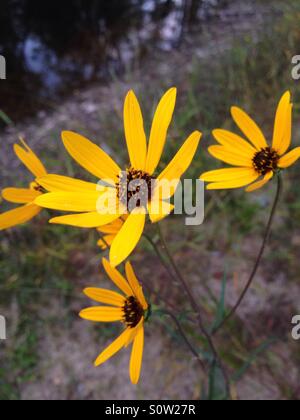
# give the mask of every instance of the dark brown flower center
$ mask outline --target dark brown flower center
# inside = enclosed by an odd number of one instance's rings
[[[124,312],[124,321],[128,328],[133,328],[137,326],[144,315],[144,310],[138,300],[133,296],[127,298],[125,304],[123,308]]]
[[[130,211],[137,207],[146,207],[148,202],[151,201],[154,177],[145,172],[140,170],[135,170],[134,168],[130,168],[118,175],[119,181],[117,184],[117,194],[120,201],[126,208]]]
[[[277,152],[273,149],[269,147],[267,147],[256,153],[253,159],[253,164],[255,169],[259,174],[263,176],[272,171],[276,171],[278,168],[278,163],[280,158]]]

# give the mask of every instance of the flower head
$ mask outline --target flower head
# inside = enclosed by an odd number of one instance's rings
[[[28,146],[23,139],[20,139],[22,145],[16,144],[14,146],[14,152],[20,160],[33,175],[35,180],[29,184],[28,188],[4,188],[1,193],[3,198],[7,201],[16,204],[23,204],[23,205],[7,212],[0,214],[0,230],[4,230],[29,221],[41,212],[42,208],[34,203],[35,199],[45,192],[43,187],[39,185],[36,179],[43,176],[47,175],[45,167],[36,155]]]
[[[140,377],[144,345],[144,323],[149,311],[149,306],[144,296],[142,288],[130,263],[126,264],[126,279],[116,269],[111,266],[107,260],[103,259],[103,265],[106,272],[115,285],[119,288],[122,294],[110,290],[95,288],[90,288],[83,290],[87,296],[95,301],[108,306],[93,307],[85,309],[80,313],[80,317],[86,320],[97,322],[121,322],[124,327],[122,334],[99,355],[95,362],[96,367],[104,363],[123,348],[132,345],[130,365],[130,378],[133,384],[137,384]]]
[[[268,144],[264,135],[255,122],[243,111],[235,106],[231,110],[232,116],[235,122],[249,141],[245,140],[239,136],[229,131],[218,129],[213,132],[214,137],[220,144],[209,148],[210,154],[220,160],[236,167],[211,171],[203,174],[200,179],[204,181],[209,182],[208,189],[230,189],[248,186],[246,191],[251,192],[261,188],[271,180],[275,174],[281,170],[289,167],[297,161],[300,157],[300,147],[296,148],[288,153],[287,152],[291,145],[292,131],[292,109],[291,96],[290,92],[286,92],[282,97],[279,103],[276,115],[273,139],[272,145]]]
[[[140,239],[145,227],[147,211],[153,223],[160,221],[174,210],[174,206],[170,203],[170,199],[174,194],[183,174],[188,168],[196,152],[201,136],[201,132],[194,132],[186,141],[173,159],[160,175],[155,174],[164,149],[168,129],[171,122],[175,106],[177,90],[173,87],[163,97],[158,106],[154,117],[148,145],[146,137],[141,109],[134,92],[130,91],[126,97],[124,108],[124,125],[130,164],[122,170],[118,164],[99,147],[84,137],[72,132],[63,132],[62,137],[64,145],[71,156],[85,169],[103,182],[85,187],[82,183],[77,191],[72,193],[64,193],[52,192],[36,199],[36,204],[51,209],[79,213],[53,218],[50,223],[63,224],[85,228],[97,228],[110,224],[124,215],[129,216],[111,243],[110,256],[110,263],[114,266],[119,265],[132,253]],[[53,182],[57,183],[57,179],[45,177],[38,180],[48,191],[53,191]]]

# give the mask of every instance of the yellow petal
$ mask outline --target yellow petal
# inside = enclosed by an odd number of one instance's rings
[[[273,148],[278,152],[280,156],[284,154],[290,148],[291,140],[292,114],[291,94],[288,90],[282,97],[279,103],[276,114],[274,131],[273,142]]]
[[[218,142],[225,147],[228,151],[232,151],[236,154],[240,154],[247,157],[251,157],[255,155],[257,151],[252,145],[243,139],[239,136],[229,131],[220,129],[213,130],[213,135]]]
[[[162,181],[162,180],[170,182],[174,181],[179,180],[189,167],[194,157],[196,152],[202,135],[200,132],[196,131],[187,139],[181,148],[170,163],[160,175],[158,178],[158,181]],[[169,199],[175,193],[174,189],[170,188],[170,194],[164,195],[160,198]]]
[[[37,179],[38,184],[50,192],[78,192],[101,191],[105,190],[105,187],[92,183],[64,176],[49,174],[49,175]]]
[[[201,175],[200,179],[203,181],[208,182],[218,182],[229,181],[234,180],[238,178],[242,178],[249,175],[251,176],[253,173],[253,169],[249,168],[227,168],[225,169],[221,169],[207,172]]]
[[[104,363],[122,349],[127,341],[130,334],[130,330],[127,328],[118,338],[101,353],[95,362],[95,366],[97,367]]]
[[[114,322],[121,321],[123,318],[123,311],[121,308],[107,307],[92,307],[82,310],[79,314],[81,318],[87,320],[95,322]]]
[[[147,142],[145,133],[144,128],[143,118],[139,103],[133,91],[130,91],[127,96],[125,100],[124,109],[124,123],[125,133],[127,144],[129,154],[132,167],[136,169],[143,170],[145,169],[145,165],[147,152]]]
[[[14,145],[14,150],[17,156],[27,168],[35,177],[39,177],[43,176],[47,174],[47,172],[44,166],[40,160],[37,156],[28,146],[23,139],[20,139],[23,146],[23,147],[17,144]]]
[[[127,262],[125,268],[126,272],[126,276],[131,287],[136,297],[142,306],[144,310],[148,310],[148,304],[145,298],[142,287],[136,276],[136,275],[130,262]]]
[[[216,158],[228,164],[235,166],[249,167],[252,168],[253,166],[252,158],[249,156],[248,158],[238,154],[232,153],[234,152],[229,151],[223,146],[211,146],[208,150],[211,155]]]
[[[287,168],[294,164],[300,157],[300,147],[296,148],[281,158],[278,164],[279,167],[283,169]]]
[[[105,235],[104,237],[97,242],[97,244],[102,250],[106,250],[107,248],[111,246],[112,243],[115,238],[115,235]]]
[[[143,327],[138,329],[138,331],[134,339],[133,345],[130,362],[130,376],[131,382],[135,385],[138,383],[140,376],[141,371],[143,354],[144,344],[144,329]]]
[[[136,336],[140,328],[143,328],[144,324],[144,317],[142,317],[140,321],[136,327],[132,328],[130,328],[130,334],[129,334],[127,342],[125,344],[125,348],[129,347],[132,343]]]
[[[52,224],[56,224],[65,225],[82,228],[96,228],[110,223],[114,220],[120,216],[118,215],[109,215],[111,214],[102,215],[96,212],[92,212],[88,213],[78,214],[62,216],[53,218],[49,221]]]
[[[252,192],[257,190],[261,188],[265,185],[272,179],[274,175],[273,172],[269,172],[269,173],[265,175],[264,179],[253,184],[249,186],[246,190],[246,192]]]
[[[244,111],[237,107],[232,107],[231,111],[233,119],[238,126],[241,130],[257,149],[259,150],[268,146],[267,142],[264,135],[261,130],[258,126]]]
[[[172,119],[176,103],[177,89],[172,87],[162,98],[157,108],[154,118],[151,131],[148,151],[146,163],[146,172],[152,175],[155,171],[159,162],[165,145],[167,133],[169,127]]]
[[[102,262],[105,270],[108,276],[119,289],[127,296],[131,296],[133,295],[133,291],[130,286],[126,279],[122,276],[120,272],[113,267],[112,266],[105,258],[103,258]]]
[[[38,214],[40,213],[41,209],[37,206],[33,204],[28,204],[28,205],[17,208],[4,213],[0,214],[0,230],[8,229],[9,228],[28,222]]]
[[[110,224],[99,228],[98,231],[102,233],[109,234],[116,234],[120,230],[123,225],[125,220],[127,220],[127,215],[123,215],[122,218],[120,218],[116,220],[112,223]]]
[[[149,216],[152,223],[156,223],[162,220],[166,217],[170,215],[174,209],[174,205],[170,204],[170,202],[163,201],[159,200],[152,200],[148,205]]]
[[[258,179],[259,175],[260,174],[256,173],[253,169],[253,173],[252,175],[248,175],[244,177],[237,179],[233,180],[214,183],[208,184],[207,188],[208,190],[227,189],[241,188],[253,182]]]
[[[120,175],[121,171],[120,167],[99,147],[86,138],[73,132],[65,131],[62,134],[63,142],[67,150],[74,160],[85,169],[100,179],[104,179],[112,184],[118,183],[118,176]]]
[[[40,196],[35,200],[35,204],[45,208],[61,211],[82,212],[92,212],[97,210],[97,204],[100,197],[102,193],[98,192],[57,192],[44,194]]]
[[[7,201],[14,203],[21,204],[28,203],[32,203],[41,193],[37,191],[29,189],[9,188],[7,188],[2,191],[2,197]]]
[[[144,209],[138,208],[131,213],[121,229],[114,240],[110,250],[110,261],[113,266],[117,266],[121,263],[128,258],[135,248],[141,237],[144,229],[146,218],[146,213]]]
[[[104,289],[96,288],[87,288],[84,290],[84,294],[91,299],[97,302],[106,304],[114,306],[121,307],[120,308],[124,306],[125,300],[124,296],[123,296],[116,292]]]

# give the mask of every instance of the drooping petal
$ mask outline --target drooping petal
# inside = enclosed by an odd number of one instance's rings
[[[147,142],[145,133],[144,128],[143,118],[140,106],[134,92],[130,91],[127,96],[125,100],[124,109],[124,123],[125,133],[127,144],[129,154],[132,167],[138,170],[145,170],[146,157],[147,153]]]
[[[87,320],[95,322],[113,322],[122,321],[123,317],[123,311],[121,308],[109,307],[92,307],[82,310],[79,314],[81,318]]]
[[[103,186],[73,178],[59,175],[50,174],[43,177],[37,179],[37,183],[48,191],[51,192],[79,192],[102,191],[106,189]]]
[[[133,295],[133,291],[127,281],[118,270],[113,267],[112,266],[104,257],[102,260],[103,266],[108,276],[119,289],[127,296],[131,296]]]
[[[99,355],[95,362],[95,366],[97,367],[104,363],[122,349],[127,341],[130,334],[130,329],[126,328],[128,329],[124,330],[122,334],[110,345]]]
[[[289,148],[291,143],[292,127],[292,113],[291,94],[288,90],[282,97],[279,103],[276,114],[274,130],[273,143],[273,147],[279,154],[281,157]]]
[[[168,129],[172,120],[173,115],[175,107],[177,92],[177,88],[171,88],[162,98],[158,106],[154,117],[151,131],[147,156],[146,163],[146,172],[152,175],[155,171],[162,155],[166,140],[167,134]]]
[[[8,229],[9,228],[25,223],[29,221],[41,212],[41,208],[33,204],[29,204],[24,206],[8,211],[4,213],[0,214],[0,230]]]
[[[234,166],[239,166],[252,168],[253,167],[253,163],[251,157],[247,157],[237,154],[230,152],[223,146],[211,146],[208,150],[211,155],[217,159],[218,159],[228,164],[230,164]]]
[[[207,188],[208,190],[227,189],[241,188],[257,180],[259,176],[260,175],[253,170],[253,174],[252,175],[248,175],[244,177],[238,179],[227,181],[219,182],[208,184]]]
[[[279,167],[283,169],[287,168],[293,165],[300,157],[300,147],[296,148],[281,158],[278,164]]]
[[[251,168],[227,168],[225,169],[221,169],[205,172],[207,173],[202,174],[200,178],[202,181],[209,182],[220,182],[234,180],[240,178],[250,175],[250,177],[253,173],[253,169]]]
[[[106,235],[104,236],[99,241],[98,239],[97,245],[103,250],[105,250],[110,247],[113,242],[114,238],[115,240],[115,235]]]
[[[173,205],[169,202],[161,200],[154,200],[149,203],[148,204],[148,210],[150,219],[152,223],[156,223],[162,220],[166,217],[170,215],[174,209],[174,205]]]
[[[110,251],[110,261],[112,265],[116,267],[129,257],[135,248],[141,237],[144,229],[146,218],[146,213],[145,209],[140,208],[136,208],[129,216],[113,242]]]
[[[14,145],[14,149],[15,153],[17,156],[27,168],[35,177],[39,177],[43,176],[47,174],[47,172],[44,166],[40,160],[37,156],[29,147],[22,138],[21,140],[20,138],[21,144],[22,142],[23,147],[17,144]]]
[[[103,179],[112,184],[118,183],[118,176],[120,175],[121,171],[120,167],[116,164],[112,158],[110,157],[99,147],[86,138],[73,132],[65,131],[62,134],[62,138],[64,145],[69,153],[77,163],[92,174],[100,179]]]
[[[257,150],[261,150],[262,148],[266,148],[268,145],[264,135],[261,130],[252,118],[251,118],[241,109],[237,107],[232,107],[231,111],[233,119],[238,126],[241,130],[256,148]]]
[[[6,201],[18,204],[31,203],[41,194],[40,192],[30,189],[11,188],[7,188],[3,190],[2,191],[2,196]]]
[[[108,225],[102,227],[97,230],[100,232],[106,234],[115,234],[120,230],[124,223],[127,219],[127,215],[125,215],[120,218],[116,220],[112,223]]]
[[[261,180],[253,184],[248,187],[247,186],[246,192],[252,192],[262,188],[265,185],[273,178],[274,174],[271,170],[269,173],[265,175],[265,177]]]
[[[91,192],[57,192],[44,194],[40,196],[35,200],[35,204],[39,205],[41,207],[59,211],[82,212],[95,212],[97,209],[97,205],[98,201],[103,193],[99,192]]]
[[[120,294],[113,291],[108,290],[99,288],[87,288],[84,290],[84,294],[91,299],[97,302],[106,304],[119,307],[123,307],[125,302],[125,300],[124,296],[120,295]]]
[[[97,228],[105,225],[112,222],[120,216],[118,215],[104,214],[102,215],[96,212],[89,212],[91,213],[74,214],[52,218],[49,223],[53,224],[57,224],[70,226],[82,228]]]
[[[142,364],[144,345],[144,328],[142,327],[140,328],[139,328],[137,333],[134,339],[133,344],[130,362],[130,370],[129,368],[131,382],[135,385],[138,383],[140,376]]]
[[[246,141],[241,137],[229,131],[220,129],[216,129],[212,133],[216,140],[230,152],[244,156],[249,157],[253,156],[257,153],[257,149],[254,148],[250,143]]]

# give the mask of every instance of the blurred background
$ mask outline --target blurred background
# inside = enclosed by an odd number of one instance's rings
[[[31,177],[13,154],[12,146],[21,133],[41,158],[49,171],[89,179],[87,174],[69,158],[60,141],[61,130],[75,130],[95,141],[121,163],[127,163],[122,117],[124,95],[132,87],[140,97],[148,129],[160,94],[175,84],[179,91],[177,106],[162,164],[168,162],[191,131],[198,128],[206,134],[188,175],[196,179],[200,173],[218,165],[207,153],[207,147],[213,143],[211,129],[219,127],[233,128],[229,111],[231,105],[243,106],[262,126],[270,139],[276,106],[283,91],[291,89],[295,98],[293,145],[300,145],[299,106],[300,82],[292,79],[292,57],[300,53],[300,1],[227,0],[72,0],[66,1],[2,0],[0,19],[0,52],[7,61],[7,80],[0,80],[0,187],[27,185]],[[30,224],[0,233],[0,314],[6,316],[8,341],[0,341],[0,399],[196,399],[201,397],[203,378],[181,339],[164,316],[153,318],[147,329],[142,379],[137,387],[131,386],[128,376],[129,351],[124,351],[99,369],[92,368],[94,359],[119,331],[119,326],[94,325],[78,319],[78,312],[91,303],[81,294],[85,286],[111,287],[100,266],[102,251],[95,245],[100,236],[97,232],[47,225],[50,214],[45,211]],[[291,339],[291,318],[300,313],[299,272],[300,231],[300,202],[299,169],[297,165],[284,176],[284,192],[268,249],[256,280],[237,316],[215,340],[233,379],[235,396],[240,399],[296,399],[300,398],[299,375],[300,358],[299,343]],[[202,304],[207,325],[214,322],[219,301],[225,286],[227,307],[236,301],[253,266],[274,194],[274,184],[251,196],[241,191],[206,192],[206,219],[203,226],[187,228],[178,216],[166,219],[164,229],[174,256]],[[153,302],[158,303],[160,295],[184,320],[189,308],[180,288],[171,281],[147,242],[142,241],[132,261]],[[204,344],[191,325],[186,325],[195,343],[206,353]],[[12,207],[1,202],[1,212]],[[148,233],[155,236],[155,229],[149,225]]]

